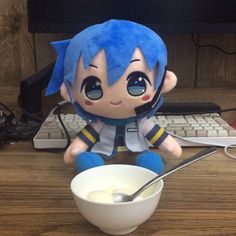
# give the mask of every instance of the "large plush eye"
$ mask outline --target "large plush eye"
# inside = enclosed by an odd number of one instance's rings
[[[143,72],[137,71],[136,72],[132,72],[132,73],[128,75],[127,80],[128,80],[127,89],[128,93],[133,96],[139,96],[145,93],[146,89],[146,81],[150,82],[147,76]]]
[[[83,81],[81,86],[81,90],[82,90],[84,86],[85,90],[85,93],[88,98],[92,100],[96,100],[100,99],[103,95],[102,87],[101,86],[101,82],[97,77],[93,76],[89,76]]]

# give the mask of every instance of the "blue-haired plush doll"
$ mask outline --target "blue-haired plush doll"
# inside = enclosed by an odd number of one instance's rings
[[[163,101],[162,94],[171,90],[175,85],[177,80],[175,74],[166,70],[167,62],[167,54],[165,44],[157,34],[145,26],[133,22],[122,20],[110,20],[100,24],[94,25],[85,29],[70,40],[55,42],[51,45],[56,49],[58,56],[52,77],[47,89],[47,96],[60,90],[63,98],[72,103],[77,114],[87,121],[87,126],[79,132],[63,156],[66,163],[75,163],[77,170],[80,172],[90,168],[104,164],[106,160],[112,159],[120,151],[129,151],[138,153],[134,163],[160,174],[164,168],[161,159],[155,152],[149,152],[149,143],[167,153],[176,156],[181,155],[181,146],[160,127],[147,118],[155,114]]]

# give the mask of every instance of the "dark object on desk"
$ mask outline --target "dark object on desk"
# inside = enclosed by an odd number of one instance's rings
[[[0,103],[0,143],[14,141],[27,140],[31,140],[39,127],[39,123],[33,121],[25,123],[18,121],[12,111],[3,104]]]
[[[0,131],[0,143],[7,142],[23,141],[32,140],[32,139],[34,136],[39,127],[39,124],[35,122],[22,123],[18,121],[14,122],[13,122],[5,127],[5,128]]]
[[[10,109],[7,108],[4,104],[0,104],[0,144],[7,140],[7,136],[6,131],[10,125],[14,122],[15,118],[14,114],[12,113]]]
[[[20,85],[19,105],[20,107],[22,112],[21,117],[21,121],[24,122],[40,119],[42,110],[42,92],[44,88],[46,88],[50,79],[54,66],[55,63],[53,62],[38,72],[29,77],[21,82]]]
[[[32,139],[34,136],[40,125],[39,123],[35,122],[31,121],[33,122],[22,123],[18,121],[16,124],[13,124],[5,129],[4,133],[5,137],[5,141],[23,141],[32,140]]]
[[[101,0],[97,1],[91,0],[42,0],[38,1],[32,0],[28,0],[28,16],[29,22],[28,27],[30,32],[35,33],[77,33],[90,25],[103,22],[110,19],[121,19],[133,21],[146,25],[151,28],[156,29],[160,32],[192,32],[236,32],[236,16],[235,12],[236,6],[236,1],[232,0],[177,0],[148,0],[144,1],[130,0]]]
[[[194,102],[192,103],[164,103],[160,108],[157,113],[158,116],[158,114],[173,115],[182,115],[197,114],[216,113],[220,114],[221,112],[221,108],[217,104],[210,102]]]
[[[13,113],[3,104],[0,104],[0,137],[4,136],[2,135],[1,135],[6,128],[10,125],[14,118],[15,118]]]

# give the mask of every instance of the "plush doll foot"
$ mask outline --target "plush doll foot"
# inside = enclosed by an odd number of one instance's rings
[[[154,152],[151,152],[147,151],[137,156],[136,163],[137,166],[143,167],[153,171],[160,175],[163,172],[164,166],[160,156]]]
[[[75,166],[78,172],[81,172],[88,169],[99,166],[104,165],[104,161],[102,157],[95,153],[89,152],[82,152],[82,153],[76,156],[75,161]]]

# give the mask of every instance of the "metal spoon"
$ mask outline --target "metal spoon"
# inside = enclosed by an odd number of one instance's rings
[[[129,195],[122,193],[113,193],[112,195],[114,204],[115,203],[128,202],[132,201],[142,192],[156,182],[167,176],[180,169],[181,169],[186,166],[195,162],[216,152],[217,151],[217,147],[210,147],[203,150],[184,160],[179,163],[172,168],[168,170],[162,174],[152,179],[135,192],[133,194]]]

